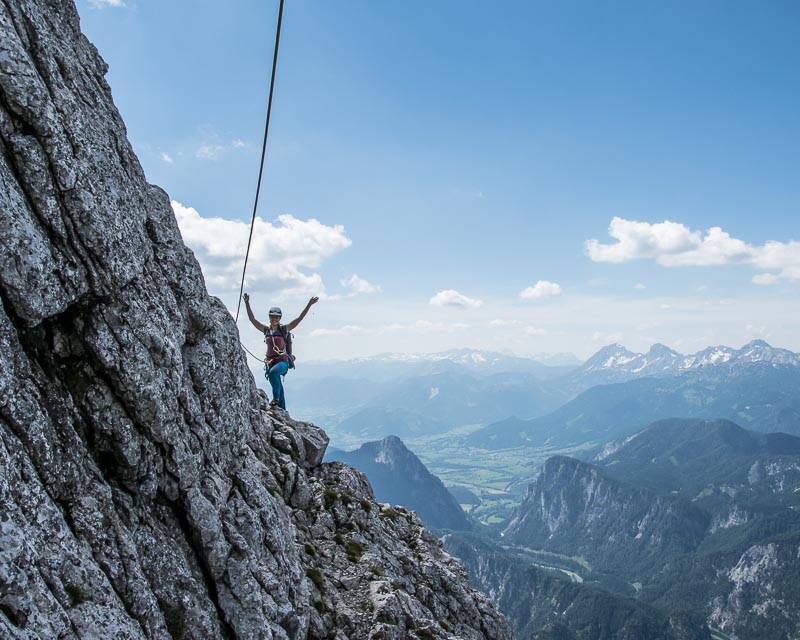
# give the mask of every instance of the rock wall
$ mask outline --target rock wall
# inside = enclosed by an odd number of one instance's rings
[[[0,507],[0,636],[7,638],[509,638],[509,626],[484,597],[469,587],[462,565],[446,555],[412,512],[376,504],[366,478],[342,464],[321,465],[328,437],[315,426],[294,421],[284,412],[270,409],[247,368],[234,323],[224,305],[207,294],[198,264],[182,241],[166,193],[147,183],[104,79],[106,64],[81,32],[76,8],[68,0],[0,0]]]

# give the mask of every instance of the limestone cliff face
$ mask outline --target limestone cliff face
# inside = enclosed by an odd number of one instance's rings
[[[230,315],[218,300],[208,297],[197,261],[183,244],[166,193],[146,182],[104,78],[106,65],[80,31],[77,10],[69,0],[0,0],[0,469],[0,636],[5,638],[96,637],[127,638],[509,638],[507,622],[467,582],[462,566],[445,554],[413,514],[378,506],[363,475],[341,464],[321,465],[328,437],[316,426],[292,421],[286,412],[269,410],[246,365]]]

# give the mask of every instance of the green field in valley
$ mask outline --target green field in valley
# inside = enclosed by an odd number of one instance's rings
[[[463,437],[481,427],[475,425],[455,428],[447,433],[407,440],[406,444],[448,488],[462,487],[474,493],[481,501],[476,505],[462,504],[466,511],[481,522],[488,525],[496,525],[507,520],[524,497],[528,486],[545,460],[554,455],[577,455],[582,449],[526,448],[517,448],[501,450],[488,450],[464,446]]]

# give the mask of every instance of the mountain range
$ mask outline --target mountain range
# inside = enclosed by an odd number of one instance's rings
[[[388,353],[346,360],[301,362],[305,378],[315,378],[335,376],[345,378],[365,378],[383,382],[414,375],[437,373],[447,371],[484,374],[516,372],[530,374],[543,380],[559,377],[579,366],[581,362],[573,354],[541,355],[534,357],[521,357],[494,351],[463,348],[433,353]]]
[[[558,379],[558,383],[564,391],[574,395],[595,385],[621,382],[646,377],[678,376],[683,373],[711,368],[726,369],[744,368],[755,363],[765,363],[776,366],[800,367],[800,354],[784,349],[776,348],[761,340],[753,340],[739,349],[723,346],[709,347],[690,355],[683,355],[662,344],[653,344],[647,353],[635,353],[618,344],[609,345],[601,349],[582,365]]]
[[[492,449],[526,446],[597,444],[629,434],[656,420],[669,417],[729,418],[756,430],[800,433],[800,393],[796,392],[800,378],[800,355],[756,339],[739,349],[721,346],[708,348],[691,355],[683,355],[661,344],[653,345],[647,353],[634,353],[617,344],[604,347],[579,367],[549,367],[537,361],[489,351],[463,349],[431,354],[390,354],[346,361],[301,364],[302,374],[289,381],[289,392],[301,418],[315,421],[326,427],[334,439],[350,446],[392,434],[405,438],[442,433],[463,425],[489,425],[486,430],[477,432],[465,445]]]
[[[547,413],[564,403],[564,396],[530,373],[506,372],[478,375],[461,370],[423,373],[386,382],[351,380],[324,378],[288,384],[292,400],[303,406],[302,417],[325,424],[334,441],[343,445],[356,444],[393,435],[405,438],[442,433],[459,426],[474,424],[486,424],[505,417],[510,413],[533,418]]]
[[[672,614],[679,612],[702,615],[710,626],[736,638],[794,638],[800,634],[800,598],[798,574],[800,554],[800,439],[789,435],[752,433],[728,421],[664,420],[598,453],[593,464],[560,456],[548,459],[504,533],[503,544],[547,558],[563,558],[567,569],[610,591],[634,597]]]
[[[532,559],[522,550],[509,550],[507,546],[487,541],[473,534],[449,533],[443,538],[446,551],[456,556],[464,562],[472,581],[484,592],[492,595],[496,603],[512,625],[518,640],[694,640],[713,640],[702,615],[684,612],[666,612],[657,607],[568,577],[562,572],[544,567],[540,559]]]
[[[604,384],[593,386],[551,413],[531,420],[509,419],[492,424],[465,437],[465,445],[493,449],[527,446],[546,446],[559,447],[592,444],[597,445],[632,434],[654,421],[671,417],[724,418],[736,421],[755,431],[800,434],[800,367],[766,360],[756,360],[693,368],[676,376],[645,377],[614,384]]]

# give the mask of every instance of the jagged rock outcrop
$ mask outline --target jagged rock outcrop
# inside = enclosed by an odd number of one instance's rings
[[[71,0],[0,0],[0,483],[0,636],[10,638],[509,638],[507,622],[467,582],[462,566],[445,554],[413,514],[378,506],[363,475],[344,466],[321,464],[328,437],[314,425],[292,421],[285,412],[269,410],[244,361],[235,326],[223,304],[207,295],[198,263],[183,244],[166,193],[146,182],[104,78],[107,66],[80,31],[78,15]]]
[[[438,529],[471,530],[471,524],[457,501],[440,480],[428,470],[419,458],[396,436],[389,436],[379,441],[364,443],[359,449],[352,451],[329,451],[326,460],[335,460],[347,463],[366,474],[376,495],[381,502],[403,505],[415,511],[427,526]]]
[[[697,549],[708,527],[708,514],[684,499],[660,495],[620,482],[598,467],[564,456],[553,456],[546,461],[505,531],[504,539],[512,544],[569,555],[580,555],[590,563],[601,565],[610,572],[628,572],[634,562],[641,571],[660,566],[665,556],[691,552]]]

